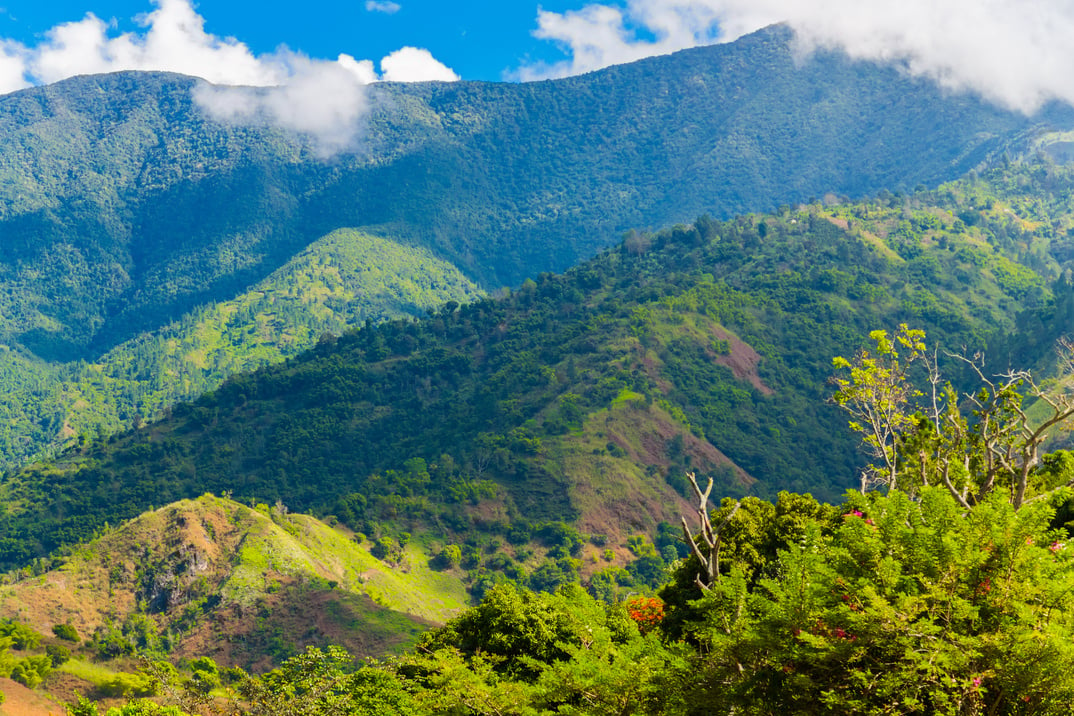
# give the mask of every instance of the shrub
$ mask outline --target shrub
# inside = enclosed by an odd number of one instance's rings
[[[57,624],[52,627],[52,631],[57,638],[74,643],[78,643],[80,641],[80,637],[77,631],[73,625],[67,623],[65,624]]]
[[[61,645],[51,644],[46,646],[46,653],[50,660],[52,667],[57,668],[63,664],[70,660],[71,654],[69,649]]]

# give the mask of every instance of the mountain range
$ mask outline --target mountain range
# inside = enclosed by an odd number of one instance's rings
[[[191,314],[236,298],[274,276],[332,232],[344,228],[428,253],[456,274],[421,297],[393,287],[382,303],[328,322],[330,332],[404,312],[417,314],[446,300],[465,300],[475,288],[494,292],[546,271],[560,271],[618,241],[630,229],[654,229],[708,214],[718,219],[830,195],[855,197],[935,185],[1004,155],[1022,155],[1040,136],[1074,125],[1072,112],[1056,106],[1032,118],[1001,110],[970,95],[953,94],[894,69],[823,51],[801,58],[786,27],[774,26],[727,45],[699,48],[562,80],[524,84],[471,83],[381,84],[371,86],[358,147],[327,159],[310,140],[261,124],[229,124],[212,119],[193,98],[194,78],[140,72],[81,77],[0,97],[0,342],[9,348],[0,364],[17,394],[5,400],[0,452],[5,464],[157,415],[162,406],[215,386],[228,372],[262,366],[268,359],[235,350],[226,372],[200,356],[220,346],[196,344],[182,368],[189,380],[163,380],[175,366],[155,365],[119,373],[135,386],[102,391],[92,365],[127,362],[149,335],[197,333]],[[360,275],[346,276],[347,290],[357,295],[371,291]],[[297,350],[311,346],[317,335],[290,343]],[[154,391],[142,382],[170,385],[164,395]]]

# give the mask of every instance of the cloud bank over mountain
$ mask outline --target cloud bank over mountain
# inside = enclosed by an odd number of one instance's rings
[[[353,146],[365,106],[363,86],[378,80],[400,81],[457,80],[458,76],[426,50],[405,46],[380,60],[381,75],[372,62],[341,53],[335,61],[313,59],[282,47],[269,55],[255,55],[242,41],[206,34],[203,20],[189,0],[154,0],[155,10],[137,18],[144,32],[111,34],[110,25],[90,12],[82,20],[60,24],[49,30],[38,45],[31,47],[11,41],[0,41],[0,94],[77,75],[129,70],[170,71],[200,77],[213,84],[200,87],[194,97],[211,116],[228,121],[269,123],[312,136],[323,153],[334,153]]]
[[[912,75],[927,77],[950,89],[972,91],[1002,106],[1030,114],[1052,99],[1074,104],[1074,0],[901,0],[638,0],[608,0],[557,13],[537,7],[535,37],[557,45],[564,59],[524,64],[507,74],[508,79],[526,81],[571,75],[704,44],[727,42],[773,23],[784,22],[794,29],[803,58],[818,49],[841,50],[858,59],[896,64]],[[324,151],[333,152],[351,146],[364,107],[362,86],[375,81],[453,81],[460,78],[426,49],[404,45],[376,62],[341,53],[335,60],[311,58],[282,46],[272,53],[256,54],[242,40],[210,34],[191,0],[152,0],[152,10],[136,19],[141,29],[121,33],[94,14],[50,28],[33,46],[0,38],[0,94],[81,74],[126,70],[165,70],[201,77],[218,87],[199,90],[197,99],[212,116],[233,121],[267,121],[314,136]],[[392,15],[403,7],[390,0],[367,0],[366,12]]]
[[[514,79],[529,80],[578,74],[610,65],[705,44],[728,41],[772,23],[785,22],[795,30],[803,55],[820,48],[843,50],[856,59],[895,63],[914,75],[928,77],[953,90],[970,90],[1006,107],[1030,113],[1052,99],[1074,104],[1074,75],[1068,69],[1074,65],[1074,2],[1063,0],[907,0],[895,3],[889,0],[630,0],[623,4],[592,4],[573,12],[538,11],[536,37],[558,43],[568,58],[559,63],[526,65],[511,74]]]

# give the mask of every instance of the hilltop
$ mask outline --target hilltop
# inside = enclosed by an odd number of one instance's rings
[[[376,558],[348,532],[337,530],[311,517],[260,504],[252,508],[223,498],[207,495],[149,511],[87,543],[76,546],[46,572],[0,586],[0,612],[46,635],[55,624],[69,624],[86,640],[89,654],[109,660],[134,654],[208,655],[223,663],[262,671],[310,645],[342,644],[358,655],[384,655],[401,649],[432,624],[442,623],[464,607],[468,600],[458,573],[430,570],[427,558],[416,545],[395,565]]]

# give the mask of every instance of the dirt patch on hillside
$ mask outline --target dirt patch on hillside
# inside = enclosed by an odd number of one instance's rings
[[[65,707],[60,703],[50,698],[45,694],[34,691],[8,678],[0,678],[0,689],[5,697],[4,703],[0,707],[0,714],[14,716],[64,716],[67,712]]]
[[[725,454],[709,442],[698,437],[687,431],[680,425],[668,419],[662,419],[654,414],[654,419],[640,433],[641,453],[635,450],[612,431],[612,441],[620,444],[632,459],[640,465],[655,465],[667,470],[670,464],[668,453],[668,444],[678,436],[682,437],[684,454],[690,456],[693,464],[699,472],[710,472],[716,468],[726,466],[734,472],[737,482],[744,487],[750,486],[757,481]]]
[[[690,464],[700,473],[710,473],[720,468],[729,469],[742,488],[747,488],[756,481],[712,444],[695,436],[656,406],[646,406],[640,402],[633,405],[622,405],[609,414],[602,424],[586,426],[600,438],[622,450],[620,456],[578,454],[565,461],[565,468],[572,481],[572,502],[583,509],[578,525],[581,531],[606,535],[609,545],[621,544],[629,535],[652,532],[660,521],[677,523],[681,515],[690,514],[697,508],[672,488],[666,477],[680,456],[688,456]],[[675,443],[676,460],[671,459],[671,443]]]
[[[764,395],[771,395],[775,392],[762,381],[757,370],[762,358],[753,348],[723,328],[718,326],[713,329],[714,336],[719,340],[726,341],[729,346],[729,352],[721,356],[714,351],[709,351],[712,358],[719,364],[728,367],[736,378],[747,382]]]

